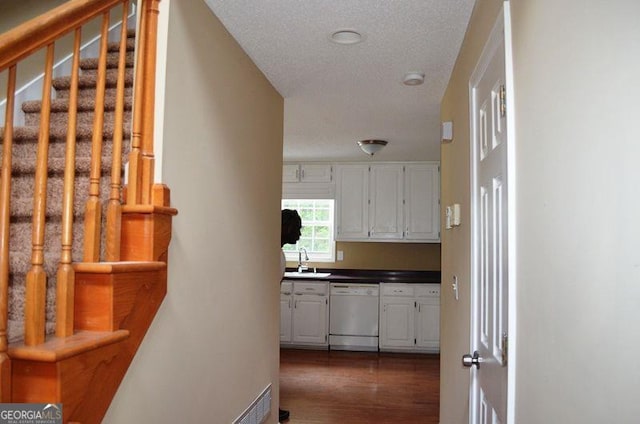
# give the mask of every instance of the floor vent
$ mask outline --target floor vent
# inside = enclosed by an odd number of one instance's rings
[[[271,384],[269,384],[263,391],[251,404],[238,418],[233,421],[233,424],[262,424],[270,414],[271,406]]]

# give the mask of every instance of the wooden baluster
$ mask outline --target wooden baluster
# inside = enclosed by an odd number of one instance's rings
[[[47,45],[45,72],[44,76],[40,126],[37,153],[37,159],[34,187],[33,221],[32,228],[32,250],[31,267],[27,274],[26,281],[25,326],[25,344],[31,346],[43,343],[45,338],[46,275],[43,267],[44,261],[45,220],[47,189],[47,182],[50,114],[51,103],[52,72],[54,56],[54,43]]]
[[[89,198],[86,204],[84,221],[84,262],[98,262],[100,258],[101,219],[102,215],[100,197],[101,160],[103,135],[106,74],[106,67],[108,40],[109,12],[103,14],[98,71],[96,90],[92,144],[90,180],[89,185]]]
[[[159,0],[145,0],[143,12],[146,19],[146,25],[145,30],[146,34],[144,47],[145,53],[145,61],[143,82],[145,86],[144,92],[143,134],[141,148],[141,171],[142,175],[141,188],[141,203],[147,205],[152,204],[152,188],[154,181],[154,119],[155,97],[156,63],[157,41],[157,31],[159,8]]]
[[[127,205],[136,205],[140,203],[141,183],[142,179],[141,170],[141,144],[143,123],[144,93],[144,86],[145,48],[147,28],[146,24],[147,20],[144,12],[144,5],[142,0],[138,4],[138,13],[140,13],[140,22],[139,27],[136,31],[136,35],[137,43],[134,88],[134,97],[131,138],[131,146],[128,163],[128,176],[126,196],[126,201]]]
[[[0,402],[6,403],[11,401],[11,362],[7,353],[8,345],[7,335],[8,313],[9,260],[10,213],[12,155],[13,129],[14,97],[16,82],[16,66],[14,65],[9,68],[7,87],[7,93],[3,150],[2,168],[0,180],[0,300]]]
[[[57,272],[56,301],[56,334],[59,338],[73,335],[74,313],[74,297],[75,275],[72,262],[73,228],[74,206],[75,178],[76,136],[79,68],[81,33],[81,29],[79,26],[75,31],[74,46],[69,97],[68,124],[66,143],[64,182],[62,205],[62,223],[61,257]]]
[[[122,147],[124,112],[125,73],[126,63],[127,25],[127,16],[129,1],[125,0],[123,4],[123,11],[120,46],[119,56],[114,129],[111,177],[111,187],[107,209],[107,216],[106,255],[105,260],[110,261],[118,261],[120,257],[121,221],[121,214],[122,210],[121,197],[122,181],[121,177],[122,169]]]

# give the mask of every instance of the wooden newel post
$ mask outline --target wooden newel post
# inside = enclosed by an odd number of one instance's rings
[[[170,207],[170,191],[165,185],[155,184],[152,188],[152,205],[145,205],[123,206],[122,222],[121,261],[167,261],[168,248],[171,237],[172,217],[177,214],[177,210]]]

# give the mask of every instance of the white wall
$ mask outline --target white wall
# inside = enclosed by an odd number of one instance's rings
[[[270,423],[277,422],[279,353],[280,210],[282,146],[283,100],[229,35],[204,3],[199,0],[170,1],[164,122],[163,181],[170,187],[172,203],[180,212],[175,218],[169,257],[168,294],[125,378],[105,418],[104,423],[231,423],[269,383],[273,384]]]
[[[516,134],[517,292],[518,345],[515,419],[518,424],[561,423],[636,423],[640,412],[637,396],[640,391],[640,366],[634,357],[640,349],[639,313],[640,297],[640,222],[640,172],[637,163],[640,158],[640,105],[640,86],[636,79],[640,72],[640,3],[635,0],[597,1],[511,0],[514,45]],[[445,232],[442,245],[443,289],[453,274],[463,275],[461,301],[455,302],[448,290],[443,290],[441,423],[467,423],[467,371],[458,364],[469,342],[468,297],[468,228],[456,232]],[[472,21],[443,102],[442,119],[455,121],[456,140],[442,148],[442,205],[461,201],[467,218],[469,214],[468,173],[468,78],[498,11],[499,2],[478,0]]]

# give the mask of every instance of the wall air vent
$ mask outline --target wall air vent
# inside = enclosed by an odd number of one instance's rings
[[[263,391],[247,408],[240,416],[233,421],[233,424],[261,424],[265,422],[270,413],[271,407],[271,384],[269,384]]]

